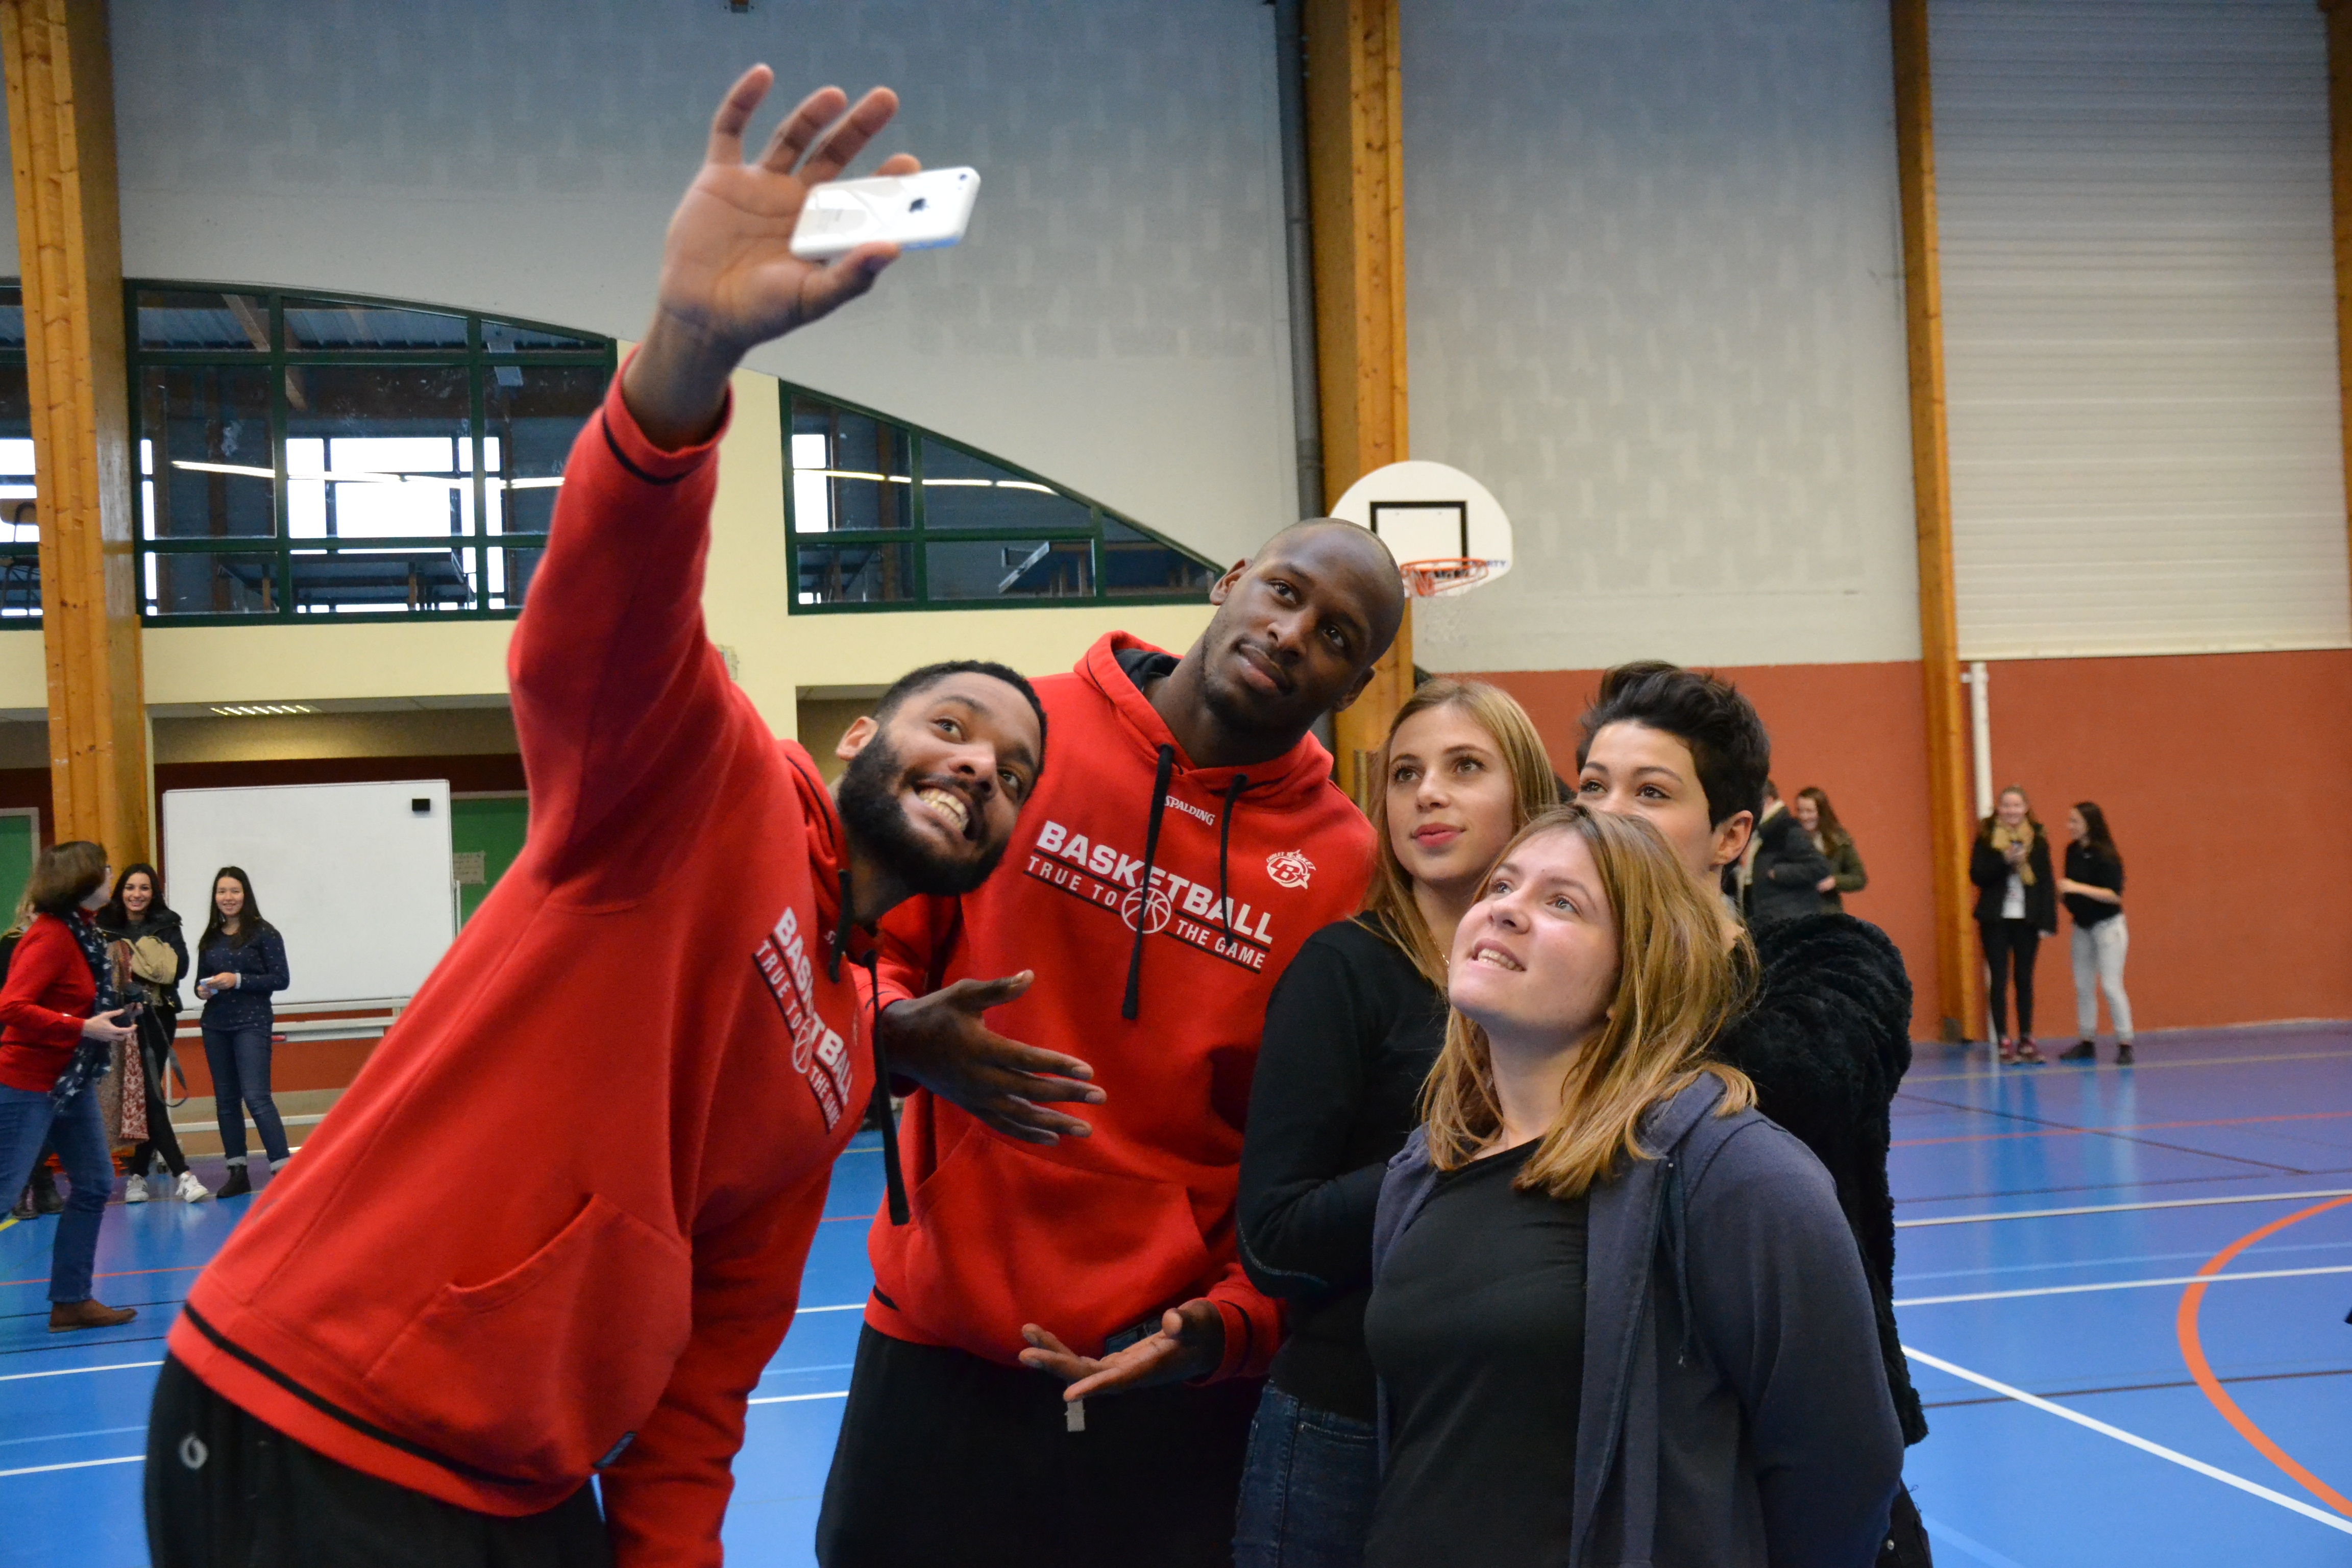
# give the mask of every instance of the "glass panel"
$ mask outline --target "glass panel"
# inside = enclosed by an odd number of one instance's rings
[[[797,603],[802,605],[851,603],[907,602],[915,598],[911,547],[902,543],[877,543],[859,545],[803,545],[797,550]]]
[[[33,443],[30,433],[27,371],[23,365],[0,365],[0,542],[37,543],[38,539],[37,512]]]
[[[0,349],[22,350],[26,346],[20,289],[17,286],[10,285],[0,289]]]
[[[1092,526],[1091,509],[1040,483],[938,441],[927,441],[924,449],[924,525],[927,530],[998,528],[1090,530]]]
[[[141,377],[141,441],[142,509],[146,538],[270,537],[275,534],[274,470],[269,427],[268,371],[264,367],[187,366],[147,366]]]
[[[305,365],[286,369],[289,534],[295,539],[446,536],[474,532],[469,374],[463,365],[428,366]]]
[[[554,351],[602,351],[605,346],[604,340],[565,334],[506,322],[484,320],[482,323],[483,350],[491,353]]]
[[[415,349],[463,350],[468,346],[466,318],[391,307],[288,300],[284,307],[287,351]]]
[[[141,289],[136,296],[136,313],[139,345],[146,349],[267,353],[269,347],[269,313],[267,300],[259,295],[203,291]]]
[[[1220,574],[1185,553],[1108,516],[1102,521],[1103,545],[1101,562],[1105,593],[1111,596],[1180,594],[1205,594]]]
[[[213,553],[159,553],[147,556],[148,612],[155,615],[276,614],[278,603],[276,575],[279,558],[273,554]]]
[[[484,457],[488,533],[547,531],[565,461],[577,433],[601,404],[608,377],[602,366],[527,366],[508,364],[496,367],[485,388],[486,422]],[[499,593],[498,574],[493,567],[492,593]]]
[[[39,569],[37,552],[29,548],[0,552],[0,625],[11,620],[37,619],[41,613]]]
[[[533,549],[496,549],[486,552],[488,581],[488,609],[516,611],[523,606],[528,588],[545,551]]]
[[[1090,541],[1066,540],[1052,541],[932,542],[927,548],[927,591],[931,601],[1008,598],[1066,598],[1092,596]]]
[[[420,610],[472,608],[475,595],[474,552],[445,548],[292,552],[293,594],[296,614],[404,614]]]
[[[894,426],[813,399],[794,398],[791,416],[792,502],[794,531],[804,534],[840,531],[899,529],[911,526],[909,444],[906,432]]]

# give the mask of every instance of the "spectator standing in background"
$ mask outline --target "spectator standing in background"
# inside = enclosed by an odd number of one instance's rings
[[[280,934],[261,915],[245,871],[226,866],[216,874],[213,888],[213,912],[198,946],[196,994],[205,1003],[202,1024],[207,1063],[214,1080],[218,1125],[229,1171],[219,1198],[232,1198],[250,1192],[244,1117],[249,1108],[273,1172],[291,1156],[271,1091],[272,994],[289,985],[288,961]]]
[[[1867,885],[1867,873],[1851,833],[1843,827],[1824,791],[1814,785],[1801,789],[1789,809],[1831,867],[1831,875],[1816,886],[1829,912],[1843,912],[1843,895],[1862,891]]]
[[[2122,904],[2124,869],[2101,807],[2086,800],[2071,808],[2067,821],[2070,840],[2059,890],[2073,920],[2072,952],[2080,1041],[2059,1059],[2095,1061],[2098,991],[2105,990],[2116,1037],[2118,1066],[2134,1062],[2134,1026],[2122,976],[2129,938]]]
[[[2046,832],[2033,816],[2025,791],[2013,784],[2001,792],[1993,813],[1983,820],[1971,854],[1970,877],[1979,892],[1975,913],[1990,973],[1990,1019],[2000,1062],[2039,1063],[2043,1060],[2032,1038],[2034,965],[2040,939],[2056,932],[2057,891]],[[2017,1005],[2017,1035],[2008,1035],[2006,1001],[2012,971]]]
[[[1764,784],[1763,815],[1756,826],[1745,910],[1750,926],[1822,913],[1828,908],[1821,889],[1824,881],[1833,883],[1832,868],[1782,800],[1774,783],[1768,779]]]
[[[52,1247],[50,1332],[117,1326],[136,1317],[135,1309],[110,1309],[91,1296],[93,1260],[102,1217],[112,1192],[114,1171],[95,1088],[116,1046],[135,1035],[129,1017],[116,1008],[107,945],[89,913],[106,900],[108,871],[104,848],[88,841],[68,841],[41,852],[26,894],[37,913],[10,958],[8,978],[0,987],[0,1190],[14,1191],[25,1181],[47,1141],[58,1151],[71,1187]]]
[[[1267,1005],[1240,1167],[1241,1259],[1259,1289],[1287,1301],[1287,1330],[1251,1427],[1234,1547],[1237,1568],[1351,1568],[1360,1561],[1380,1479],[1375,1373],[1363,1337],[1374,1213],[1386,1164],[1420,1119],[1417,1100],[1444,1037],[1446,965],[1455,930],[1505,844],[1532,818],[1556,805],[1559,790],[1533,723],[1514,699],[1490,685],[1438,679],[1422,684],[1397,712],[1385,744],[1370,810],[1377,859],[1362,911],[1315,932],[1283,973]]]
[[[173,1183],[165,1191],[185,1201],[197,1201],[213,1195],[191,1172],[171,1125],[163,1084],[173,1061],[173,1044],[182,1005],[179,983],[190,965],[181,918],[165,905],[158,892],[160,879],[152,866],[138,862],[119,874],[110,900],[95,917],[100,931],[130,947],[130,981],[145,1005],[139,1015],[137,1048],[143,1075],[147,1136],[134,1144],[124,1202],[140,1204],[149,1197],[146,1181],[154,1157],[162,1157]]]

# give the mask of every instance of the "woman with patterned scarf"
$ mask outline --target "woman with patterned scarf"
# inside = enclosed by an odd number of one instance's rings
[[[119,1010],[108,943],[92,921],[91,911],[105,901],[109,874],[106,851],[92,842],[70,841],[42,851],[26,894],[37,914],[10,959],[6,983],[0,986],[0,1192],[19,1189],[47,1139],[62,1157],[71,1189],[52,1248],[50,1331],[116,1326],[135,1317],[135,1309],[110,1309],[91,1297],[92,1269],[100,1226],[113,1184],[113,1166],[95,1087],[119,1045],[136,1037],[130,1013]]]
[[[1999,795],[1994,812],[1983,820],[1971,854],[1970,877],[1979,892],[1975,913],[1989,969],[1992,1037],[2002,1063],[2038,1063],[2043,1060],[2032,1038],[2034,962],[2039,940],[2057,931],[2057,886],[2046,832],[2033,816],[2024,789],[2012,784]],[[2018,1034],[2007,1034],[2006,994],[2014,968]]]

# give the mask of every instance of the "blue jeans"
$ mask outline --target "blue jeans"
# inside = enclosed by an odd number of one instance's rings
[[[223,1030],[205,1026],[202,1034],[209,1069],[214,1080],[219,1134],[230,1166],[247,1163],[244,1110],[248,1108],[272,1165],[288,1158],[289,1150],[282,1122],[270,1091],[271,1044],[268,1026]]]
[[[103,1215],[113,1189],[114,1172],[94,1084],[84,1089],[60,1111],[54,1110],[47,1090],[29,1091],[0,1084],[0,1189],[13,1194],[24,1187],[46,1141],[52,1142],[63,1163],[71,1190],[61,1215],[53,1246],[49,1300],[55,1303],[75,1303],[90,1299],[93,1260]]]
[[[1360,1568],[1380,1483],[1377,1433],[1370,1424],[1305,1405],[1268,1383],[1254,1420],[1240,1493],[1234,1550],[1234,1568]]]

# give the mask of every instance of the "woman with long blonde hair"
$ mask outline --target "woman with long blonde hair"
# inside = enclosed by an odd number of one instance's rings
[[[1713,1038],[1743,1005],[1750,962],[1724,942],[1720,909],[1648,822],[1570,806],[1539,816],[1511,841],[1458,926],[1450,953],[1446,1039],[1425,1094],[1427,1121],[1387,1171],[1379,1202],[1366,1339],[1381,1380],[1386,1468],[1365,1559],[1374,1568],[1507,1563],[1646,1563],[1664,1568],[1759,1568],[1770,1562],[1862,1568],[1877,1559],[1900,1479],[1903,1438],[1879,1360],[1874,1309],[1859,1257],[1827,1173],[1800,1142],[1755,1111],[1747,1077],[1709,1055]]]
[[[1558,800],[1553,771],[1530,719],[1507,693],[1483,683],[1435,679],[1423,684],[1397,712],[1382,751],[1370,810],[1378,858],[1363,910],[1309,937],[1269,999],[1241,1163],[1239,1214],[1242,1259],[1255,1284],[1287,1303],[1287,1332],[1254,1421],[1238,1513],[1235,1552],[1238,1568],[1345,1568],[1359,1562],[1378,1479],[1374,1373],[1361,1337],[1373,1216],[1382,1170],[1417,1121],[1416,1097],[1444,1037],[1445,962],[1455,928],[1498,852],[1518,829]]]

